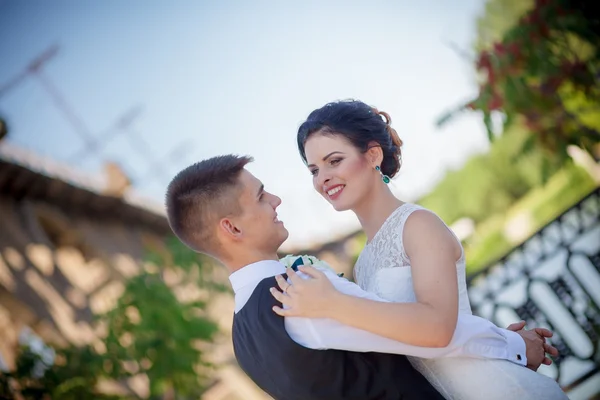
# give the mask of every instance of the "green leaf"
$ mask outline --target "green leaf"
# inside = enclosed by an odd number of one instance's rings
[[[547,183],[550,177],[551,171],[549,160],[546,158],[542,158],[541,163],[541,176],[543,184]]]
[[[509,129],[513,126],[515,120],[515,116],[514,113],[510,112],[506,112],[503,126],[503,132]]]
[[[523,145],[520,150],[520,154],[528,154],[532,152],[534,150],[536,142],[536,137],[532,134],[531,133],[523,143]]]
[[[490,142],[494,142],[495,138],[492,125],[491,114],[490,112],[484,112],[483,119],[484,124],[486,128],[487,135]]]
[[[508,104],[513,103],[520,104],[523,98],[523,93],[522,86],[520,85],[518,80],[513,78],[507,79],[505,84],[504,91],[505,100]]]
[[[435,125],[438,128],[440,128],[446,124],[452,119],[459,113],[465,111],[470,103],[470,102],[463,104],[452,109],[443,114],[436,120]]]

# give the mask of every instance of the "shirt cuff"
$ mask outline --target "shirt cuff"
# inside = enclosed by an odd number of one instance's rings
[[[504,330],[506,336],[507,342],[507,359],[510,361],[523,366],[527,366],[526,345],[524,339],[517,333],[512,331]]]

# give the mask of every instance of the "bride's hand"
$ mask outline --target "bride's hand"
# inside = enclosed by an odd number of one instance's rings
[[[289,279],[291,284],[286,281],[280,274],[276,278],[280,291],[275,288],[270,289],[273,296],[286,307],[286,309],[276,306],[273,307],[273,311],[281,316],[291,316],[317,318],[321,318],[328,317],[331,306],[335,300],[335,297],[340,294],[335,288],[324,273],[310,266],[300,266],[299,271],[309,276],[309,279],[303,279],[290,268],[287,273]]]

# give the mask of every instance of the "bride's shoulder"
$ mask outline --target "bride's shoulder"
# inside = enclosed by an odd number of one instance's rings
[[[411,203],[404,203],[396,209],[393,213],[394,220],[397,222],[402,222],[407,220],[411,215],[416,214],[432,214],[437,216],[434,212],[424,207],[417,204]]]
[[[446,226],[442,219],[433,211],[419,205],[411,203],[404,203],[397,211],[394,222],[397,228],[401,231],[407,229],[411,230],[432,228],[439,227],[446,227]]]
[[[427,250],[432,242],[436,243],[437,248],[445,245],[448,249],[452,249],[456,254],[457,260],[462,254],[462,247],[458,238],[451,229],[437,214],[432,211],[422,207],[417,207],[406,219],[402,234],[404,245],[408,254],[410,249],[409,248]]]

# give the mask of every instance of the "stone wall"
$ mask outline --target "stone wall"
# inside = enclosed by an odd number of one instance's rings
[[[111,218],[109,213],[103,217],[85,215],[75,210],[62,209],[40,200],[18,199],[0,193],[0,367],[13,368],[20,333],[30,328],[48,344],[72,344],[99,343],[98,334],[91,325],[92,315],[109,310],[123,291],[123,281],[140,271],[147,244],[160,242],[164,232],[155,232],[142,224],[124,223],[119,219]],[[233,305],[232,296],[226,295],[213,301],[212,313],[223,329],[223,335],[215,349],[213,357],[215,361],[225,362],[225,366],[218,371],[215,384],[206,397],[212,399],[268,399],[244,374],[233,360],[230,333]],[[146,393],[143,381],[133,379],[128,385],[141,396]]]

